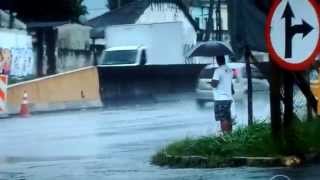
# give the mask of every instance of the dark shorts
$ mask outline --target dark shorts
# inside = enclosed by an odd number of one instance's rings
[[[226,100],[228,101],[215,101],[214,103],[214,107],[215,117],[216,121],[227,120],[227,121],[231,121],[231,107],[232,101]]]

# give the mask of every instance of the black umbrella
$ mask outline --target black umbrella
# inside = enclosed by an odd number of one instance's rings
[[[232,55],[233,53],[232,49],[230,48],[224,43],[220,41],[207,41],[209,42],[204,42],[199,44],[189,53],[188,57],[194,57],[198,56],[207,57],[219,56]]]

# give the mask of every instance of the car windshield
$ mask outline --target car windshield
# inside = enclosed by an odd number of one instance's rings
[[[101,65],[113,65],[130,64],[134,64],[136,61],[137,54],[137,50],[121,50],[117,51],[106,51],[102,60]]]

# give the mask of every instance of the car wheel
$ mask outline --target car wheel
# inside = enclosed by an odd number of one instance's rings
[[[199,99],[196,101],[198,108],[204,108],[206,102],[203,100],[199,100]]]

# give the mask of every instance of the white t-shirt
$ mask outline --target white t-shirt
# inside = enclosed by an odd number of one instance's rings
[[[232,70],[225,65],[219,67],[214,71],[213,78],[211,79],[219,81],[219,82],[217,87],[213,89],[213,92],[214,100],[218,101],[221,100],[232,100],[232,79],[233,73],[232,75]]]

